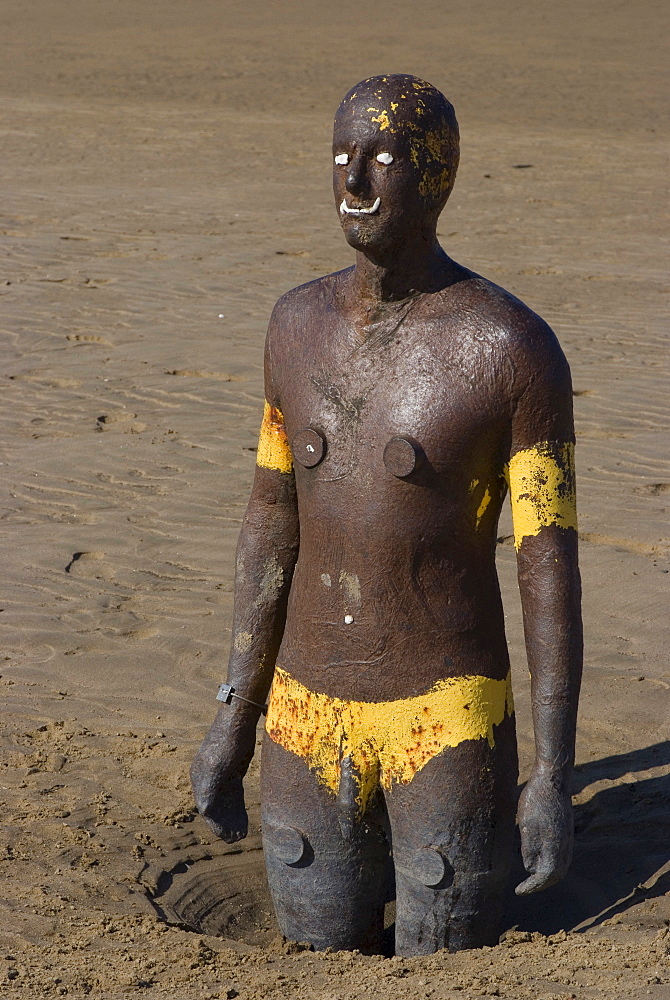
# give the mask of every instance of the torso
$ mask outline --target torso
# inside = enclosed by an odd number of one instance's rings
[[[311,689],[351,700],[381,701],[420,693],[442,678],[472,674],[503,678],[509,667],[495,563],[496,528],[505,491],[504,466],[509,454],[514,371],[506,343],[505,318],[511,298],[475,275],[432,294],[389,306],[377,323],[361,328],[353,322],[343,293],[351,272],[341,272],[290,293],[270,341],[273,379],[290,443],[308,427],[325,441],[325,456],[312,468],[295,461],[300,528],[300,551],[292,585],[279,665]],[[399,477],[384,462],[384,449],[394,437],[410,438],[416,447],[417,470]],[[401,461],[411,445],[399,445]]]

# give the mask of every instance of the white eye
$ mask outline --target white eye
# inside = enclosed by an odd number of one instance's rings
[[[348,164],[349,160],[349,154],[346,153],[342,153],[335,156],[335,164],[340,165],[344,165]]]
[[[386,152],[381,152],[383,153],[378,154],[376,158],[378,162],[387,165],[391,164],[393,161],[393,157],[390,153]]]

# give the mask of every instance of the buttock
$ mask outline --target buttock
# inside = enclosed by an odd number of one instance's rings
[[[499,680],[479,675],[441,679],[423,694],[390,701],[374,702],[347,701],[311,691],[279,667],[275,671],[265,730],[272,741],[305,761],[322,786],[341,798],[345,784],[351,789],[357,814],[362,815],[378,787],[388,790],[395,784],[407,784],[437,755],[466,741],[484,740],[494,747],[494,728],[514,712],[510,674]]]

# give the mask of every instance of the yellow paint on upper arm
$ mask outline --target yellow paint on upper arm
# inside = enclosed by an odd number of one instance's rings
[[[277,407],[273,407],[265,401],[264,412],[258,444],[256,462],[258,466],[275,470],[285,473],[291,472],[293,465],[292,456],[285,429],[283,415]]]
[[[518,550],[524,538],[538,534],[543,527],[553,525],[566,529],[570,528],[577,529],[574,465],[574,444],[545,442],[518,452],[511,458],[507,472],[511,501],[514,530],[515,548]]]

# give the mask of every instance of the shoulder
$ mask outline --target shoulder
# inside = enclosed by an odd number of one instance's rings
[[[329,274],[294,288],[282,295],[274,306],[269,322],[265,350],[265,370],[266,398],[280,406],[285,387],[291,384],[300,358],[305,351],[312,351],[314,342],[314,331],[323,327],[323,318],[337,306],[342,280],[352,269]]]
[[[331,306],[337,294],[342,279],[354,269],[352,267],[342,271],[334,272],[298,286],[283,294],[276,302],[270,318],[270,327],[292,325],[302,316]]]
[[[493,353],[505,358],[514,383],[515,396],[523,393],[530,384],[539,380],[569,384],[570,376],[569,367],[556,335],[546,321],[512,293],[473,272],[468,272],[468,277],[453,287],[461,321],[475,339],[488,346]]]

